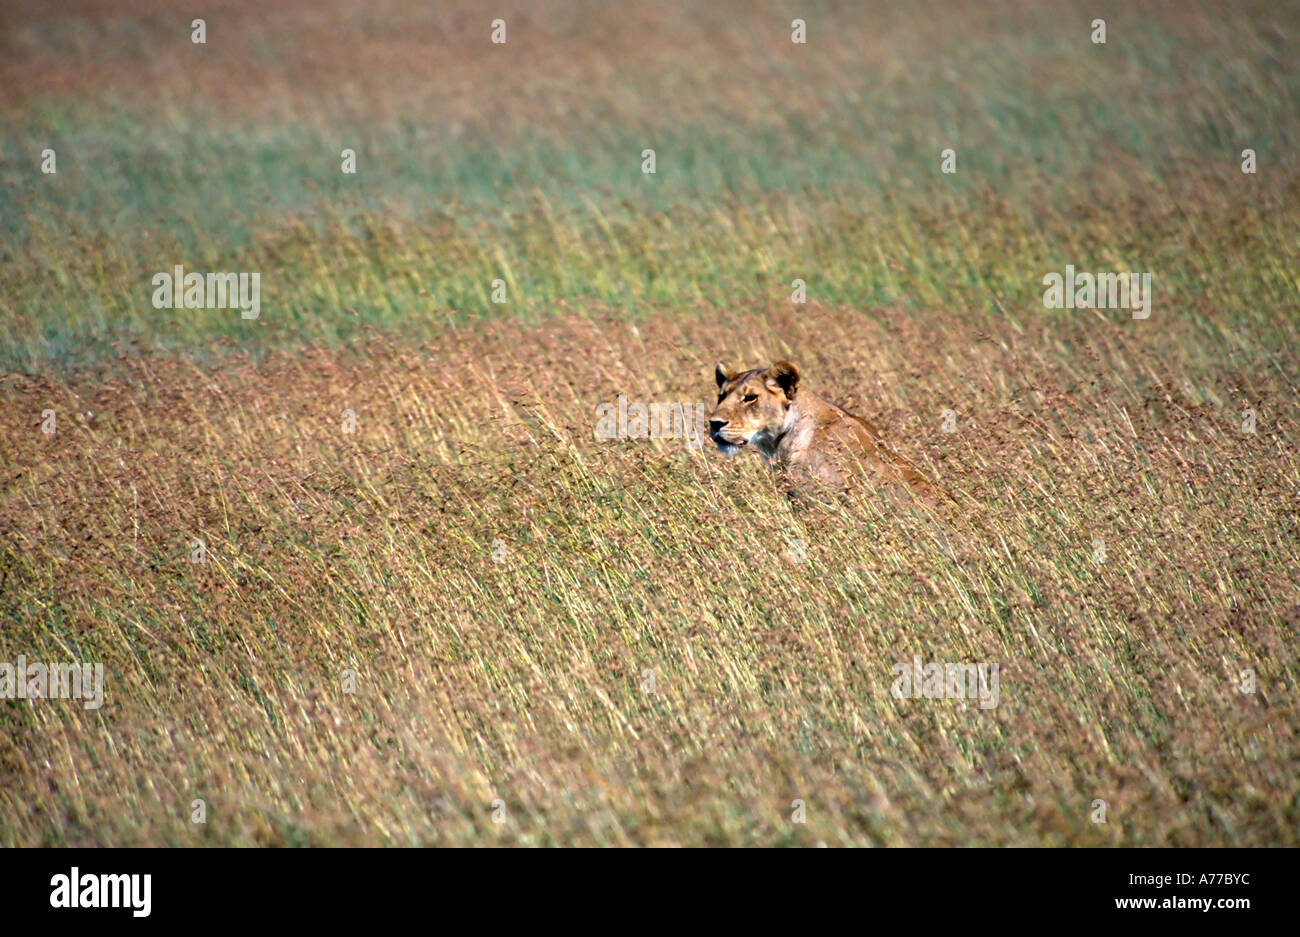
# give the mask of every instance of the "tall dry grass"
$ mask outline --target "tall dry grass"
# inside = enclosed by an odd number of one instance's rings
[[[158,0],[0,10],[0,660],[103,661],[106,701],[0,701],[0,844],[1296,845],[1299,825],[1297,388],[1297,68],[1285,45],[1300,23],[1287,5],[1190,3],[809,4],[809,46],[789,43],[789,9],[771,4],[506,4],[509,44],[487,47],[488,20],[471,5],[208,2],[208,46],[188,43],[190,18]],[[837,496],[792,500],[763,465],[666,440],[596,439],[597,405],[618,400],[710,403],[715,358],[752,365],[789,357],[812,389],[862,414],[963,504],[940,519]],[[150,276],[174,266],[263,273],[262,317],[152,308]],[[1080,269],[1153,272],[1153,317],[1042,306],[1042,275],[1071,263]],[[1000,665],[998,705],[892,697],[892,666],[913,659]],[[1107,46],[1088,43],[1088,22],[1107,17]],[[358,150],[358,175],[338,172],[343,147]],[[58,151],[58,175],[37,172],[44,147]],[[956,176],[938,172],[946,146],[959,152]],[[790,303],[793,279],[807,280],[809,304]],[[1259,173],[1240,172],[1245,147],[1258,151]],[[654,177],[639,171],[645,146],[659,156]]]
[[[11,843],[730,844],[1293,844],[1296,827],[1296,468],[1289,384],[1267,373],[1191,371],[1177,341],[1158,342],[1090,313],[1072,328],[1018,332],[991,315],[954,329],[952,316],[779,307],[748,314],[703,310],[632,326],[616,317],[449,332],[444,343],[411,349],[378,338],[340,355],[308,350],[206,371],[173,359],[126,358],[121,379],[7,382],[5,481],[5,651],[39,659],[105,660],[110,677],[102,710],[56,701],[7,708],[1,828]],[[675,440],[596,440],[595,404],[612,399],[707,401],[713,350],[747,361],[778,353],[802,364],[809,385],[872,416],[899,450],[983,509],[943,521],[892,513],[873,501],[792,503],[757,459],[726,459]],[[919,654],[926,660],[1000,663],[999,705],[891,698],[891,665]],[[31,416],[47,406],[66,416],[46,439]],[[1238,430],[1243,399],[1260,409],[1256,435]],[[189,822],[193,798],[208,803],[207,824]],[[939,412],[956,410],[958,433],[941,433]],[[1258,692],[1240,693],[1242,671],[1256,672]],[[791,824],[792,801],[807,804],[807,824]],[[1091,823],[1095,800],[1107,801],[1107,823]],[[345,409],[357,412],[355,435],[342,431]]]

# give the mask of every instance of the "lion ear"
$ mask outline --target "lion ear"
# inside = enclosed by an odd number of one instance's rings
[[[727,383],[736,377],[736,373],[732,371],[726,363],[722,361],[717,361],[715,365],[715,379],[719,390]]]
[[[794,398],[799,380],[799,373],[795,365],[787,361],[777,361],[769,368],[767,376],[769,380],[773,382],[782,389],[789,400]]]

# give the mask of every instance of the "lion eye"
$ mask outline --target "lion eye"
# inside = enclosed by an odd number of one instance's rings
[[[757,394],[748,394],[743,396],[742,402],[747,403],[755,401],[757,398]]]

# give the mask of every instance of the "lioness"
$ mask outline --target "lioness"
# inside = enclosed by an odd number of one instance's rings
[[[715,372],[719,401],[709,420],[709,434],[724,454],[733,454],[749,444],[775,467],[787,467],[795,477],[809,477],[830,486],[851,486],[860,480],[894,483],[933,507],[937,492],[918,470],[887,448],[872,424],[800,387],[797,367],[783,360],[766,369],[760,368],[737,373],[719,360]]]

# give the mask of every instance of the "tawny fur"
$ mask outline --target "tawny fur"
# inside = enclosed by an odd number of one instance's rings
[[[710,418],[710,434],[722,452],[730,454],[750,445],[776,467],[786,468],[795,478],[808,478],[833,487],[853,487],[864,482],[875,488],[903,489],[933,507],[938,491],[916,468],[888,449],[872,424],[800,386],[798,369],[788,362],[776,362],[769,368],[736,373],[720,361],[714,371],[720,398]]]

